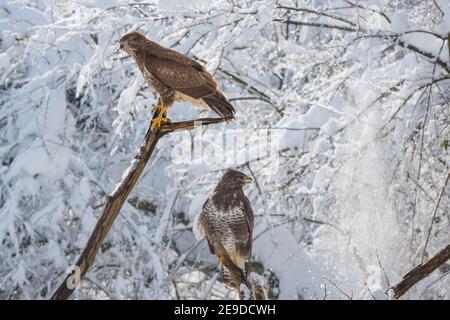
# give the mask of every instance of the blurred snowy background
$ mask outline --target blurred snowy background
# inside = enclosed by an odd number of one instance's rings
[[[150,122],[150,108],[157,98],[145,84],[132,58],[117,50],[119,37],[133,28],[161,44],[196,58],[218,79],[222,90],[237,109],[237,121],[231,125],[212,125],[202,129],[203,139],[193,139],[194,132],[174,134],[160,142],[142,177],[128,199],[80,288],[74,292],[74,298],[135,299],[219,299],[236,297],[217,281],[216,258],[209,254],[205,241],[199,242],[192,226],[208,193],[213,189],[225,168],[232,166],[253,176],[257,182],[246,189],[256,215],[253,268],[266,278],[272,299],[387,299],[386,290],[415,266],[447,245],[450,237],[450,188],[446,180],[450,164],[450,64],[449,60],[450,2],[446,0],[264,0],[260,1],[216,0],[106,1],[0,0],[0,299],[47,299],[77,258],[95,224],[106,195],[112,191],[139,146]],[[408,299],[450,299],[450,267],[448,263],[403,296]],[[192,119],[202,115],[196,107],[178,103],[169,113],[171,120]],[[224,149],[221,142],[234,136],[247,139]],[[194,144],[200,144],[208,156],[188,152]],[[255,157],[255,145],[271,152]]]

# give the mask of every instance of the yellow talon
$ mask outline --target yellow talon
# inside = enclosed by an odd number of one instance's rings
[[[222,257],[219,257],[218,259],[218,263],[219,265],[223,265],[223,261]]]
[[[170,121],[169,119],[161,115],[158,115],[154,120],[153,118],[151,126],[152,130],[153,130],[160,127],[162,125],[160,124],[166,123]]]
[[[152,130],[154,130],[158,128],[164,123],[171,121],[166,117],[167,113],[167,108],[166,106],[157,104],[152,109],[153,114],[158,116],[153,118],[151,126]]]

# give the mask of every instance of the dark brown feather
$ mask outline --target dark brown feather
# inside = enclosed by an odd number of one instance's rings
[[[170,49],[164,47],[146,38],[142,35],[136,32],[132,32],[123,36],[120,41],[121,45],[128,53],[134,57],[147,83],[157,91],[163,103],[169,106],[177,99],[186,99],[177,97],[175,93],[179,92],[188,97],[194,99],[193,103],[199,103],[202,105],[206,105],[228,122],[234,119],[235,110],[225,97],[218,89],[217,83],[204,67],[194,60],[182,54]]]
[[[233,107],[219,91],[217,91],[213,94],[205,97],[203,97],[203,101],[214,111],[219,114],[222,118],[229,122],[235,118],[234,116],[235,110]]]

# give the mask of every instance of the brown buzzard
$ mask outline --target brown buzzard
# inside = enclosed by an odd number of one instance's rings
[[[228,122],[234,119],[234,115],[235,111],[232,105],[228,102],[223,94],[219,91],[217,83],[210,73],[208,73],[205,68],[191,58],[170,49],[163,47],[147,38],[138,32],[131,32],[120,38],[120,47],[133,57],[149,86],[153,87],[159,95],[158,103],[152,108],[153,114],[152,128],[158,127],[163,123],[168,121],[167,116],[168,108],[176,101],[186,101],[206,108],[214,111]]]
[[[253,228],[254,224],[254,216],[250,202],[244,193],[242,188],[244,184],[252,182],[252,179],[239,171],[228,169],[221,178],[213,192],[204,204],[199,219],[199,231],[201,235],[207,239],[211,254],[215,254],[215,249],[213,245],[217,241],[221,243],[227,252],[234,264],[242,270],[246,275],[246,262],[251,257]],[[219,264],[222,265],[221,272],[221,281],[228,286],[233,287],[232,278],[228,269],[224,266],[222,261],[219,256]]]

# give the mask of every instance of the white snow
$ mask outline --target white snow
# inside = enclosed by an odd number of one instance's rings
[[[412,267],[420,263],[437,197],[444,185],[450,163],[448,114],[449,82],[445,64],[450,65],[446,38],[450,24],[450,2],[441,0],[406,3],[371,0],[359,1],[362,7],[331,10],[336,1],[251,0],[235,1],[174,0],[142,2],[94,0],[79,1],[0,1],[0,243],[0,299],[46,299],[81,252],[100,215],[106,198],[138,162],[133,159],[151,122],[150,109],[159,97],[147,86],[133,59],[117,47],[121,35],[135,29],[153,40],[198,60],[216,78],[219,88],[236,109],[236,120],[163,136],[105,240],[86,279],[74,294],[75,299],[234,299],[238,296],[217,281],[217,260],[197,233],[198,217],[204,202],[226,168],[232,167],[255,177],[255,182],[244,188],[255,214],[253,259],[261,264],[269,295],[285,299],[348,299],[332,283],[356,299],[386,299],[387,282],[397,283]],[[450,278],[440,269],[406,293],[404,299],[450,299]],[[450,204],[449,192],[444,192],[437,210],[424,261],[448,243],[450,229],[446,211]],[[170,109],[169,118],[176,121],[218,116],[185,102],[178,102]],[[335,28],[286,25],[287,16],[290,20],[359,29],[355,33]],[[353,23],[301,11],[278,8],[278,4],[330,13]]]
[[[2,52],[4,53],[0,53],[0,72],[2,72],[6,71],[6,70],[10,64],[10,60],[9,56],[7,52]]]

